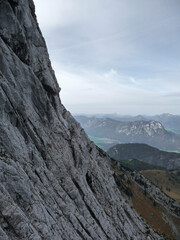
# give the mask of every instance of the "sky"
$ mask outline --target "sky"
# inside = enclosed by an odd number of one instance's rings
[[[58,82],[61,88],[60,96],[62,101],[66,108],[74,114],[92,114],[117,113],[122,115],[127,114],[133,115],[142,114],[151,115],[165,113],[180,114],[180,0],[62,0],[34,0],[36,8],[36,14],[41,30],[46,41],[52,65],[55,71]]]

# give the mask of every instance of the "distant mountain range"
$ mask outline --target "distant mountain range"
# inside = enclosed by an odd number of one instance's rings
[[[126,116],[122,117],[120,116],[117,118],[116,119],[123,121],[137,121],[142,120],[146,121],[149,120],[153,120],[161,122],[162,125],[167,129],[174,132],[179,133],[180,133],[180,116],[178,115],[174,115],[167,113],[165,113],[163,114],[151,116],[145,116],[141,115],[133,116]]]
[[[158,121],[163,125],[165,129],[172,131],[176,133],[180,133],[180,115],[175,115],[167,113],[162,113],[164,114],[154,115],[153,116],[141,115],[134,116],[128,115],[109,114],[105,114],[89,115],[86,117],[90,118],[94,117],[95,118],[110,118],[116,120],[125,122],[142,121],[147,121],[151,120]]]
[[[120,121],[109,118],[97,118],[93,117],[89,118],[84,116],[75,116],[76,120],[80,123],[87,133],[89,135],[100,138],[106,138],[115,140],[121,143],[144,143],[163,150],[174,151],[180,151],[180,135],[172,132],[167,131],[161,123],[157,121],[152,120],[144,121],[146,120],[134,121]]]
[[[159,149],[149,146],[145,144],[119,144],[110,148],[107,152],[113,159],[118,160],[125,160],[128,162],[125,164],[134,164],[134,162],[130,162],[128,163],[129,159],[136,159],[143,162],[156,166],[159,166],[168,169],[180,169],[180,153],[176,153],[161,151]],[[147,170],[149,166],[145,166]],[[137,164],[139,165],[139,163],[135,163]],[[154,168],[150,168],[148,169],[152,169]]]

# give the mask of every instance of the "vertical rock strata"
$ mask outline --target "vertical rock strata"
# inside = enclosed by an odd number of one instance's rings
[[[151,230],[146,234],[146,225],[140,218],[129,206],[117,188],[111,173],[109,165],[109,158],[94,145],[87,137],[84,131],[67,110],[62,105],[59,98],[59,88],[48,55],[46,45],[37,23],[35,14],[34,5],[31,0],[0,0],[0,240],[14,240],[18,239],[41,240],[78,240],[85,239],[89,240],[108,239],[113,240],[164,239]]]

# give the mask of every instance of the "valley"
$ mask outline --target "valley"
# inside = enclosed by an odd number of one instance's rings
[[[110,147],[114,146],[114,145],[119,143],[119,141],[113,139],[107,138],[100,138],[89,135],[87,136],[91,139],[90,140],[94,142],[97,146],[105,151],[107,151]]]

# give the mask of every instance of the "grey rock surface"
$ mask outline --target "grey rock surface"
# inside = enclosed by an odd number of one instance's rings
[[[109,239],[116,240],[165,239],[150,229],[148,237],[145,233],[146,223],[130,207],[124,200],[115,183],[110,168],[110,161],[107,155],[98,149],[88,138],[83,130],[61,103],[59,96],[59,88],[50,62],[45,42],[40,31],[36,18],[34,5],[32,0],[0,0],[0,240],[14,240],[18,239],[41,240],[63,240],[100,239],[104,240]]]

